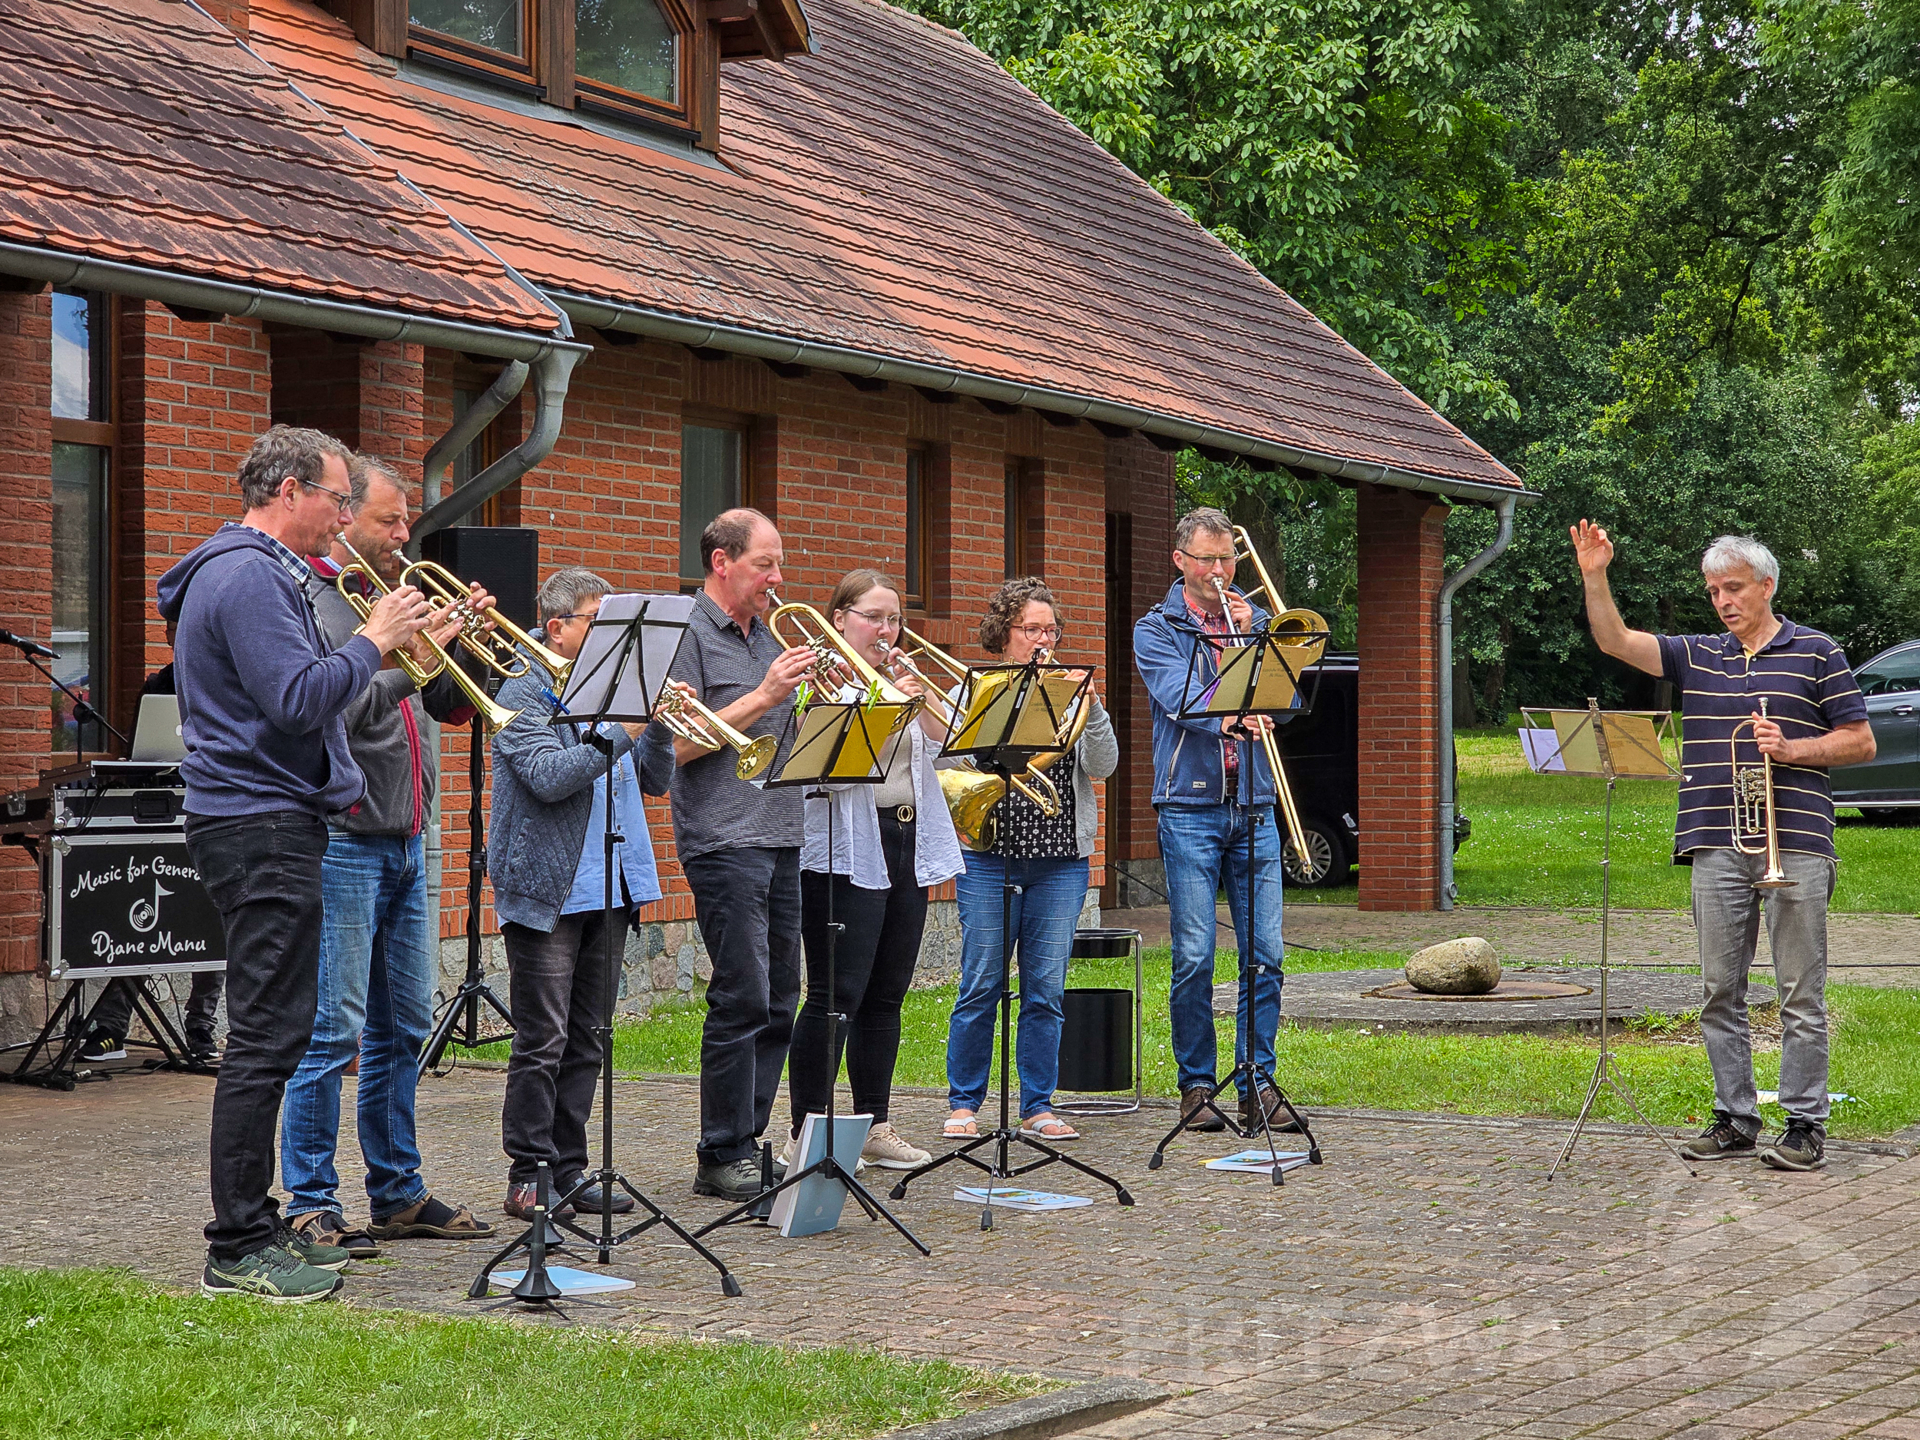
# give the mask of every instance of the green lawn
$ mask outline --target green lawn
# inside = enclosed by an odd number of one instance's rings
[[[1297,1101],[1313,1105],[1500,1115],[1574,1116],[1593,1070],[1598,1041],[1578,1036],[1447,1036],[1283,1027],[1277,1043],[1277,1073]],[[1920,1034],[1920,991],[1834,985],[1828,991],[1834,1029],[1831,1088],[1861,1098],[1836,1107],[1830,1128],[1837,1137],[1875,1137],[1920,1123],[1920,1064],[1915,1063],[1914,1037]],[[1711,1075],[1697,1037],[1690,1043],[1651,1033],[1635,1033],[1619,1043],[1622,1071],[1651,1118],[1663,1124],[1692,1125],[1711,1109]],[[696,1073],[704,1007],[698,1000],[619,1027],[615,1039],[616,1068],[627,1073]],[[906,1002],[897,1079],[903,1085],[944,1087],[944,1049],[954,987],[911,991]],[[1145,1077],[1148,1093],[1170,1097],[1176,1088],[1167,1011],[1170,950],[1148,950],[1145,965]],[[1390,953],[1293,951],[1285,961],[1291,972],[1400,966],[1405,956]],[[1076,962],[1069,984],[1131,987],[1130,961]],[[1758,1055],[1761,1088],[1776,1085],[1778,1056]],[[1631,1119],[1610,1091],[1597,1107],[1602,1118]],[[1232,1019],[1217,1022],[1223,1064],[1232,1057]],[[1221,952],[1215,979],[1232,981],[1235,956]],[[507,1047],[498,1044],[481,1054],[504,1060]]]
[[[704,1437],[862,1437],[956,1415],[1050,1388],[1037,1378],[988,1374],[945,1363],[911,1363],[871,1351],[793,1349],[748,1342],[659,1341],[597,1330],[532,1328],[477,1319],[445,1319],[329,1304],[293,1308],[179,1295],[109,1270],[0,1271],[0,1436],[36,1440],[129,1436],[234,1440],[244,1437],[461,1437],[465,1440],[507,1440],[536,1435],[599,1440],[700,1440]]]
[[[1473,836],[1456,854],[1455,870],[1461,904],[1573,907],[1598,905],[1604,783],[1596,780],[1534,776],[1526,770],[1512,726],[1462,732],[1458,737],[1460,806],[1472,821]],[[1622,781],[1615,787],[1612,901],[1619,906],[1685,910],[1689,904],[1689,870],[1670,864],[1670,849],[1677,786],[1662,782]],[[1853,811],[1842,811],[1835,841],[1841,861],[1833,908],[1842,911],[1920,914],[1920,826],[1868,822]],[[1353,904],[1358,890],[1351,886],[1319,892],[1290,891],[1289,900]]]

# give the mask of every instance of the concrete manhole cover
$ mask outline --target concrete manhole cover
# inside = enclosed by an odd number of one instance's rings
[[[1591,987],[1566,982],[1536,979],[1503,977],[1492,991],[1477,995],[1436,994],[1419,990],[1405,981],[1361,992],[1367,997],[1376,999],[1457,1002],[1520,1001],[1572,998],[1592,993]]]

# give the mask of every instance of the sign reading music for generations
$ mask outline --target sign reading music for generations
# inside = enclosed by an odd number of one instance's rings
[[[225,969],[224,939],[219,913],[203,887],[179,831],[164,834],[110,833],[61,836],[49,849],[47,869],[48,952],[54,979]]]

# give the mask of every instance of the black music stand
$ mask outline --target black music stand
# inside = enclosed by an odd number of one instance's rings
[[[596,1236],[573,1222],[537,1214],[530,1228],[486,1262],[470,1287],[469,1299],[485,1298],[491,1272],[517,1251],[528,1253],[528,1269],[513,1297],[535,1306],[552,1307],[554,1297],[540,1293],[552,1284],[544,1274],[547,1229],[554,1225],[590,1244],[602,1265],[610,1262],[612,1250],[660,1224],[720,1272],[722,1293],[734,1298],[742,1289],[724,1263],[613,1165],[613,1009],[620,973],[625,929],[615,892],[615,846],[625,841],[614,829],[615,743],[598,734],[601,723],[648,721],[687,622],[691,597],[608,596],[604,599],[569,675],[564,697],[554,697],[548,724],[586,726],[585,740],[610,756],[604,782],[602,841],[604,894],[603,917],[606,999],[595,1031],[602,1044],[602,1164],[586,1172],[550,1208],[550,1214],[562,1210],[591,1185],[600,1185],[600,1229]],[[624,1190],[648,1217],[616,1235],[613,1225],[613,1187]],[[654,664],[644,663],[643,636],[648,631],[671,637],[654,648]]]
[[[1253,787],[1250,772],[1247,780],[1248,803],[1242,807],[1247,829],[1245,911],[1249,954],[1240,954],[1234,1070],[1213,1084],[1201,1105],[1181,1116],[1156,1147],[1148,1161],[1149,1170],[1162,1167],[1166,1146],[1209,1113],[1219,1118],[1228,1132],[1242,1139],[1264,1136],[1271,1159],[1271,1183],[1284,1186],[1284,1171],[1264,1097],[1264,1087],[1272,1090],[1308,1147],[1308,1162],[1321,1165],[1324,1159],[1307,1120],[1272,1074],[1262,1071],[1254,1059],[1254,981],[1263,966],[1257,947],[1255,809],[1251,803]],[[1246,721],[1249,717],[1293,716],[1298,711],[1300,675],[1271,629],[1219,637],[1221,659],[1217,666],[1202,663],[1214,652],[1212,646],[1195,644],[1178,718]],[[1217,1104],[1219,1095],[1231,1084],[1241,1097],[1243,1109],[1258,1115],[1258,1125],[1245,1125]],[[1247,764],[1253,764],[1264,748],[1250,745]]]
[[[449,1043],[469,1050],[512,1037],[512,1014],[487,983],[484,974],[481,916],[482,881],[486,865],[485,834],[482,798],[485,779],[483,720],[477,712],[470,723],[467,920],[467,967],[461,985],[447,1001],[422,1052],[418,1069],[422,1076],[435,1069]],[[481,1030],[481,1007],[483,1003],[507,1026],[504,1032]]]
[[[1073,680],[1069,671],[1043,670],[1036,661],[1023,665],[969,667],[958,709],[963,718],[949,735],[940,755],[973,759],[980,769],[998,776],[1008,788],[1033,756],[1058,749],[1063,717],[1071,714],[1074,703],[1091,703],[1086,694],[1090,671]],[[1135,1201],[1121,1182],[1014,1126],[1011,1119],[1011,958],[1014,944],[1010,871],[1003,856],[1000,1033],[1000,1118],[998,1126],[903,1176],[890,1192],[890,1199],[904,1199],[909,1183],[956,1160],[987,1173],[988,1199],[981,1209],[980,1229],[993,1229],[992,1198],[996,1181],[1009,1180],[1058,1162],[1113,1188],[1119,1205],[1130,1208]],[[1041,1152],[1042,1158],[1014,1168],[1010,1162],[1010,1147],[1016,1143]],[[972,1152],[991,1146],[993,1158],[984,1162]]]
[[[833,861],[838,852],[831,785],[879,785],[885,778],[878,768],[880,752],[894,734],[911,721],[918,706],[884,702],[838,701],[813,704],[789,722],[789,730],[798,729],[784,764],[765,782],[767,787],[812,786],[804,797],[827,800],[828,873],[826,927],[826,1048],[827,1098],[825,1115],[827,1136],[823,1157],[802,1169],[797,1165],[778,1182],[695,1232],[700,1237],[725,1224],[768,1217],[775,1197],[817,1175],[841,1184],[872,1221],[883,1218],[925,1257],[931,1251],[851,1173],[839,1163],[835,1153],[836,1092],[840,1065],[839,1026],[849,1018],[833,1009],[837,972],[837,939],[844,926],[835,920]]]
[[[1609,968],[1611,813],[1617,778],[1678,780],[1678,773],[1665,758],[1663,742],[1671,737],[1671,712],[1602,712],[1596,699],[1589,696],[1586,710],[1523,710],[1522,750],[1532,772],[1604,779],[1600,977],[1600,1051],[1590,1085],[1571,1130],[1546,1178],[1551,1181],[1571,1156],[1604,1083],[1625,1101],[1646,1131],[1660,1141],[1697,1179],[1698,1171],[1685,1155],[1651,1125],[1628,1086],[1617,1074],[1609,1036]]]

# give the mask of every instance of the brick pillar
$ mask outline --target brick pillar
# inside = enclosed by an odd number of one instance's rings
[[[1434,626],[1436,597],[1443,577],[1445,504],[1420,493],[1362,484],[1358,489],[1359,615],[1359,777],[1361,844],[1359,906],[1363,910],[1427,911],[1436,907],[1439,867],[1436,833],[1438,796],[1437,661]]]
[[[275,423],[311,427],[332,435],[350,447],[373,454],[395,466],[409,481],[416,482],[425,451],[423,420],[424,362],[422,347],[398,342],[338,341],[317,331],[276,328],[272,329],[272,418]]]
[[[51,447],[51,313],[48,295],[0,290],[0,626],[31,637],[46,638],[51,626],[52,512]],[[46,681],[11,651],[0,657],[0,790],[30,787],[49,762],[51,714]],[[0,846],[0,976],[31,971],[38,963],[38,883],[36,870],[20,848]],[[38,1020],[38,993],[26,980],[0,987],[0,1015],[20,1018],[0,1028],[7,1038],[18,1038],[18,1024]],[[28,1000],[34,1002],[30,1012],[20,1013]]]

